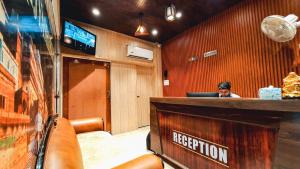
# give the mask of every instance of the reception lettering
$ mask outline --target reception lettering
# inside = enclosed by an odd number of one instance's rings
[[[180,146],[206,158],[223,165],[227,167],[228,167],[228,157],[227,152],[228,154],[228,148],[224,146],[199,138],[177,131],[173,130],[173,143],[174,143]]]

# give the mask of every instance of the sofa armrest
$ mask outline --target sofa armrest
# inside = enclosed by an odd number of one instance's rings
[[[157,156],[152,154],[147,154],[125,163],[113,168],[114,169],[163,169],[163,163],[161,159]]]
[[[63,118],[58,118],[56,124],[56,125],[51,131],[48,140],[44,161],[44,169],[83,169],[83,163],[80,149],[75,132],[73,128],[68,120]]]
[[[74,127],[76,134],[87,132],[96,131],[103,131],[104,129],[104,123],[102,118],[84,118],[86,119],[82,119],[70,120],[71,125]]]

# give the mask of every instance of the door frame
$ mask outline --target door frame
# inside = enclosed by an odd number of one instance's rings
[[[111,89],[111,79],[110,75],[111,69],[111,63],[106,61],[98,60],[93,58],[89,59],[87,58],[75,57],[63,56],[62,63],[62,90],[61,88],[62,94],[62,109],[63,111],[61,116],[68,119],[69,117],[69,105],[68,100],[69,102],[68,94],[69,82],[69,78],[64,77],[66,74],[69,75],[69,64],[70,62],[74,62],[76,59],[81,62],[86,63],[93,63],[102,64],[107,69],[106,74],[107,79],[106,84],[107,91],[106,114],[106,119],[103,119],[106,124],[106,128],[103,130],[110,132],[111,132],[111,95],[110,97]]]

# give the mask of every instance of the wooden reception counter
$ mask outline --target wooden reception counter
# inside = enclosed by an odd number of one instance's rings
[[[253,99],[211,98],[150,98],[151,106],[150,125],[151,133],[151,149],[167,161],[177,168],[222,169],[228,168],[233,169],[296,169],[300,168],[300,100],[283,100],[273,101]]]

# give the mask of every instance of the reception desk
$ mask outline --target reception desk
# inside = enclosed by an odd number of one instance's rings
[[[280,100],[276,101],[252,99],[214,98],[151,98],[150,130],[151,134],[151,149],[176,168],[215,169],[296,169],[300,168],[300,100]]]

